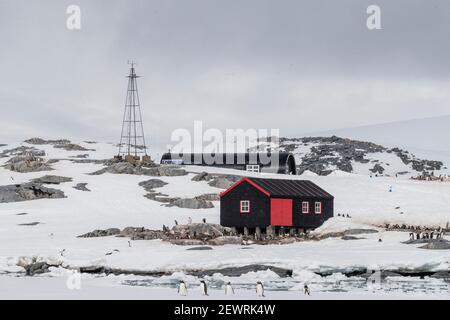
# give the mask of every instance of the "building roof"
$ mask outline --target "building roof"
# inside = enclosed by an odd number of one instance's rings
[[[253,164],[274,165],[273,161],[280,166],[286,164],[289,158],[292,158],[295,167],[295,161],[293,155],[287,152],[256,152],[254,153],[183,153],[180,154],[176,153],[164,153],[161,158],[161,163],[166,160],[182,160],[183,164],[206,165],[234,165]]]
[[[223,196],[241,183],[245,181],[251,184],[262,192],[271,197],[316,197],[332,199],[333,196],[312,182],[308,180],[279,179],[256,178],[248,177],[250,178],[244,178],[235,183],[234,185],[222,193],[221,196]]]

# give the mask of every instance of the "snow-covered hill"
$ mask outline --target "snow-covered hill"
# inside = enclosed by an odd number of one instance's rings
[[[43,183],[45,187],[57,189],[64,192],[65,197],[14,202],[0,203],[0,273],[24,271],[18,264],[20,257],[37,257],[43,261],[56,261],[66,266],[107,266],[113,268],[141,270],[166,270],[179,271],[167,279],[150,279],[152,286],[166,280],[169,284],[182,278],[193,284],[197,281],[195,277],[183,275],[183,270],[213,268],[254,264],[269,264],[294,270],[293,278],[286,282],[273,273],[252,274],[243,280],[243,287],[248,286],[248,281],[264,278],[269,288],[276,289],[278,285],[293,291],[301,281],[321,281],[311,271],[324,270],[352,270],[357,267],[448,269],[449,254],[444,250],[428,250],[400,243],[408,238],[408,234],[401,232],[388,232],[363,235],[359,240],[350,241],[338,238],[284,245],[249,246],[250,250],[242,250],[241,246],[229,245],[215,247],[211,250],[191,251],[184,247],[157,240],[139,240],[128,242],[128,238],[113,237],[81,238],[76,237],[96,229],[135,227],[161,229],[162,225],[173,226],[175,220],[185,224],[190,216],[195,223],[205,218],[212,223],[219,223],[219,201],[212,201],[214,207],[205,209],[191,209],[169,206],[146,196],[147,192],[139,183],[148,180],[148,176],[137,174],[89,174],[104,168],[104,159],[109,159],[118,152],[113,144],[88,142],[62,143],[29,141],[0,147],[0,187],[7,185],[20,185],[49,174],[72,179],[58,184]],[[321,228],[320,232],[340,231],[353,228],[368,228],[379,229],[386,224],[403,224],[433,228],[445,227],[450,219],[450,183],[433,181],[417,181],[386,176],[370,177],[365,171],[360,174],[354,168],[353,173],[336,170],[329,174],[320,176],[308,170],[291,179],[310,179],[335,196],[335,214],[346,213],[352,218],[334,217]],[[196,174],[203,171],[216,174],[263,176],[273,178],[287,178],[280,175],[255,173],[226,169],[190,166],[184,168],[189,174],[177,176],[158,176],[165,184],[157,190],[167,197],[190,198],[213,193],[218,194],[222,189],[212,186],[205,181],[191,181]],[[10,166],[3,167],[22,152],[41,154],[48,167],[41,167],[45,171],[23,172],[10,171]],[[379,152],[376,145],[369,145],[374,149],[372,153],[365,153],[367,170],[375,164],[368,157],[383,155],[390,158],[376,158],[389,169],[388,163],[397,170],[400,164],[394,151],[390,153],[384,149]],[[299,154],[324,145],[315,140],[283,140],[284,146]],[[206,280],[221,284],[225,280],[216,276]],[[80,183],[84,183],[89,192],[73,188]],[[66,275],[65,271],[53,270],[54,275]],[[128,277],[111,279],[121,284]]]
[[[337,170],[346,172],[366,175],[410,177],[420,175],[424,172],[438,176],[450,173],[445,163],[441,161],[418,157],[409,151],[396,147],[389,148],[375,143],[332,136],[322,136],[318,137],[286,138],[279,138],[279,147],[271,142],[262,142],[254,149],[265,150],[269,148],[276,150],[294,153],[299,175],[306,171],[310,171],[320,175],[327,175]]]
[[[443,116],[417,119],[387,123],[332,130],[316,133],[312,133],[313,136],[330,136],[334,135],[357,140],[369,141],[389,147],[398,147],[409,151],[415,154],[419,157],[425,157],[450,163],[450,127],[450,115]]]

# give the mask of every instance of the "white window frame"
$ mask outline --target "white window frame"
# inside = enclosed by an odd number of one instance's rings
[[[302,214],[308,214],[310,213],[309,208],[309,201],[303,201],[301,207],[302,205]]]
[[[250,213],[250,201],[248,200],[241,200],[240,203],[240,211],[241,215],[243,213]]]
[[[259,174],[260,170],[260,165],[249,164],[251,165],[246,165],[246,171],[251,172],[258,172]]]
[[[322,202],[315,202],[314,210],[315,214],[322,214]]]

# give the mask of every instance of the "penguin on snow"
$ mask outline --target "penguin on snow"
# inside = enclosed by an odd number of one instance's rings
[[[202,293],[202,295],[207,296],[208,296],[208,291],[206,282],[203,280],[200,281],[200,286]]]
[[[256,292],[259,297],[265,297],[264,294],[264,289],[263,285],[259,280],[256,285]]]
[[[234,295],[234,291],[233,287],[232,287],[230,282],[227,282],[226,286],[225,287],[225,295],[229,296],[230,295]]]
[[[178,289],[178,293],[182,296],[186,296],[187,294],[187,287],[184,281],[180,281]]]

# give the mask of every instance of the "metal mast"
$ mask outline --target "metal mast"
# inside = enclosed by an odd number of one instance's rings
[[[137,79],[138,77],[135,72],[135,64],[132,60],[129,76],[128,74],[128,85],[122,127],[118,156],[131,156],[138,157],[138,155],[143,154],[147,156],[144,132],[137,84]]]

